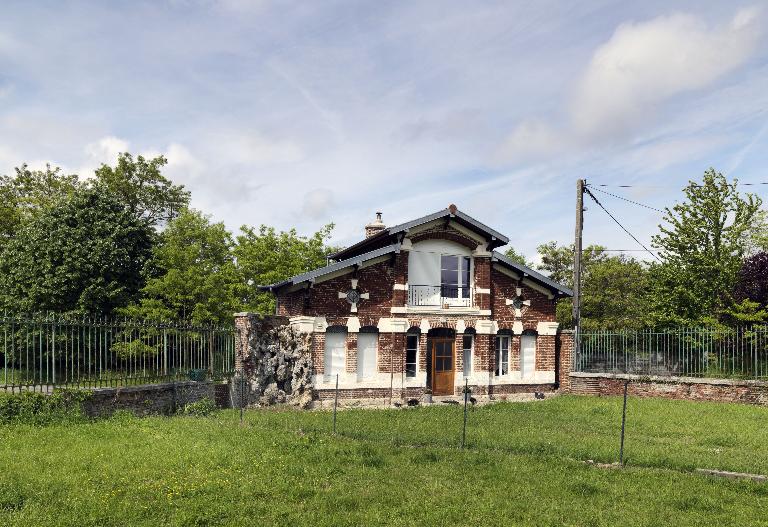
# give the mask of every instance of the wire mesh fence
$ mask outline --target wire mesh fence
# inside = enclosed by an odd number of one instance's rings
[[[605,330],[583,331],[580,336],[581,350],[574,355],[573,371],[591,373],[620,373],[662,376],[684,376],[708,378],[729,378],[763,380],[768,379],[768,325],[730,328],[681,328],[658,330]]]
[[[40,316],[23,316],[4,313],[0,319],[0,389],[8,391],[34,390],[49,391],[56,387],[89,388],[164,382],[176,379],[200,380],[230,376],[234,368],[234,328],[210,325],[194,325],[125,319],[120,320],[97,317],[75,317],[52,314]]]

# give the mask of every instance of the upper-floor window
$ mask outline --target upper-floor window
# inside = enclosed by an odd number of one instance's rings
[[[414,244],[409,254],[408,269],[409,305],[416,306],[451,307],[459,306],[468,307],[472,305],[473,263],[470,249],[462,245],[444,240],[428,239]]]
[[[441,279],[442,297],[456,299],[461,298],[469,298],[471,279],[470,268],[471,270],[471,259],[467,256],[447,255],[443,254],[441,257]]]

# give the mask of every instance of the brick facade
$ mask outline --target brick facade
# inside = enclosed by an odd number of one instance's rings
[[[504,272],[477,237],[453,228],[443,222],[407,235],[403,249],[311,281],[280,290],[277,294],[278,315],[290,318],[291,323],[303,324],[311,334],[317,397],[323,401],[334,388],[324,366],[325,328],[344,325],[347,329],[344,375],[340,375],[340,398],[390,398],[420,396],[432,378],[429,343],[439,331],[454,339],[454,393],[459,394],[463,386],[463,336],[468,329],[473,335],[472,367],[467,381],[475,394],[488,396],[554,390],[560,376],[556,373],[558,354],[563,347],[555,333],[556,293],[532,283],[525,273]],[[471,306],[436,306],[432,309],[408,305],[409,250],[426,240],[440,240],[472,255],[472,284],[474,291]],[[367,326],[379,329],[376,370],[372,378],[357,378],[358,331]],[[509,375],[494,377],[496,336],[499,331],[510,336]],[[520,371],[520,337],[523,332],[536,335],[534,370],[524,379]],[[407,331],[413,328],[420,330],[416,377],[405,378]],[[359,293],[369,295],[358,302],[356,313],[343,295],[355,284]],[[530,301],[519,314],[506,301],[516,297],[519,289],[524,300]]]

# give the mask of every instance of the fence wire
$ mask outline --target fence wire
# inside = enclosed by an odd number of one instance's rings
[[[154,383],[181,379],[202,380],[206,378],[221,378],[231,375],[234,368],[234,327],[203,326],[124,319],[120,320],[95,317],[76,317],[57,315],[31,316],[10,315],[5,313],[0,319],[0,389],[14,391],[30,390],[49,391],[56,387],[89,388]]]
[[[581,350],[573,356],[573,371],[591,373],[620,373],[657,376],[681,376],[711,378],[728,378],[762,380],[768,379],[768,325],[730,328],[681,328],[658,330],[605,330],[583,331],[580,336]]]

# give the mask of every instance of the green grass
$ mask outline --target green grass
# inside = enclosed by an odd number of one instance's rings
[[[625,470],[608,470],[584,464],[582,460],[614,461],[618,454],[621,398],[563,397],[535,403],[503,403],[474,410],[469,414],[468,450],[459,450],[462,414],[459,406],[401,410],[345,410],[338,413],[338,436],[330,435],[331,417],[329,412],[247,411],[245,426],[239,427],[237,412],[221,411],[208,418],[121,418],[77,424],[36,427],[21,425],[0,427],[0,525],[515,525],[768,525],[768,484],[710,478],[685,472],[693,466],[768,473],[768,409],[750,406],[635,399],[629,403],[626,449],[629,463]]]

